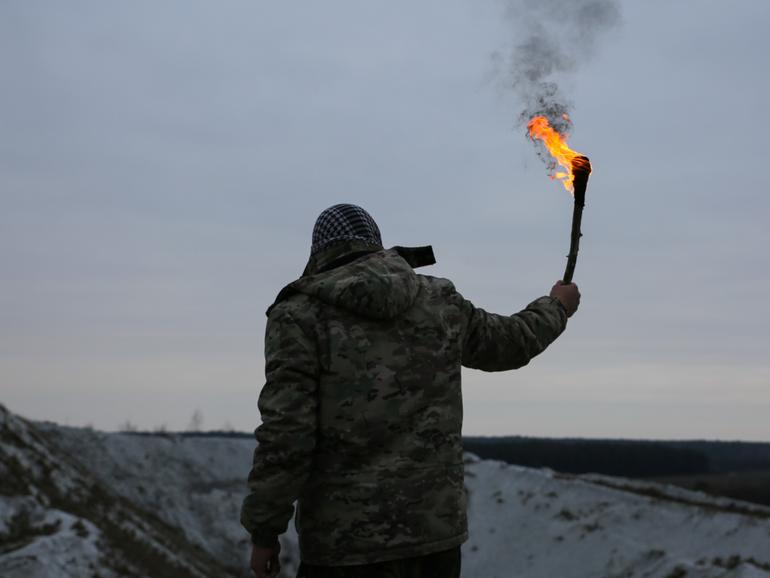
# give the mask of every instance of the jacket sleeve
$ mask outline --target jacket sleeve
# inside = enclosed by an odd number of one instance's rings
[[[254,433],[258,443],[248,481],[250,493],[244,500],[241,511],[241,523],[251,535],[253,544],[264,546],[274,546],[278,536],[284,532],[294,512],[294,503],[309,475],[316,438],[317,383],[320,370],[315,340],[294,320],[289,309],[282,304],[271,311],[268,319],[265,340],[265,363],[266,382],[261,392],[258,404],[262,422]]]
[[[544,296],[532,302],[523,310],[513,315],[506,316],[489,313],[460,297],[467,321],[467,325],[462,354],[462,365],[486,371],[499,371],[519,368],[529,363],[531,359],[543,351],[564,331],[567,321],[566,310],[559,300],[553,297]]]

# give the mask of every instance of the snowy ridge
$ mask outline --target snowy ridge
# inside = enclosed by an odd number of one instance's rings
[[[0,575],[4,578],[158,576],[248,577],[249,542],[237,519],[255,442],[241,439],[117,434],[28,422],[0,408]],[[463,547],[463,577],[468,578],[615,578],[628,577],[673,578],[770,578],[770,509],[729,499],[716,498],[670,486],[603,476],[568,476],[467,457],[466,482],[469,496],[470,539]],[[298,560],[296,536],[292,530],[282,538],[283,577],[294,577]]]
[[[80,463],[114,493],[148,511],[156,513],[164,522],[177,529],[189,543],[216,559],[222,561],[231,576],[253,577],[248,568],[250,541],[239,521],[240,507],[247,488],[246,482],[255,446],[254,440],[204,437],[187,437],[160,434],[151,436],[119,433],[106,433],[41,423],[40,428],[56,435],[56,445],[65,453],[78,456]],[[282,564],[288,576],[293,576],[298,566],[299,555],[296,536],[292,531],[282,541]]]
[[[464,576],[550,578],[556,577],[587,578],[604,577],[707,578],[770,577],[770,509],[747,503],[713,497],[671,486],[595,475],[570,476],[471,458],[466,468],[466,484],[469,490],[471,537],[464,550]]]
[[[101,482],[77,459],[83,455],[83,447],[71,455],[56,444],[57,428],[40,428],[0,407],[0,539],[0,575],[4,578],[77,578],[170,577],[185,576],[200,578],[233,576],[222,564],[179,537],[177,529],[163,522],[158,516],[113,492],[110,486]]]

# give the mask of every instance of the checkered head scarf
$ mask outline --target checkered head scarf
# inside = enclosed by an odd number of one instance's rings
[[[369,213],[359,206],[348,204],[337,204],[323,211],[318,218],[313,229],[311,256],[339,242],[350,241],[354,240],[363,242],[375,248],[382,248],[381,234],[376,223]]]

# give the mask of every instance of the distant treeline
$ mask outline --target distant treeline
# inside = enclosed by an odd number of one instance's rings
[[[661,442],[671,447],[691,450],[705,454],[709,459],[710,473],[770,471],[770,443],[756,442],[726,441],[677,441],[675,442]]]
[[[546,467],[560,472],[576,474],[593,473],[636,478],[649,478],[740,472],[770,472],[770,443],[748,442],[571,439],[515,437],[464,437],[464,449],[484,459],[492,459],[529,467]],[[163,435],[189,437],[213,437],[237,439],[254,439],[253,433],[229,431],[140,432],[131,430],[131,435]]]
[[[178,437],[188,437],[192,438],[196,437],[211,438],[249,439],[254,440],[254,434],[249,432],[242,432],[227,430],[186,431],[161,430],[120,430],[118,433],[140,436],[155,436]]]
[[[574,474],[593,473],[632,478],[645,478],[661,482],[670,483],[720,496],[725,496],[770,506],[770,443],[709,441],[605,440],[512,437],[465,437],[464,449],[481,457],[534,468],[546,467],[558,472]],[[214,437],[254,441],[253,433],[224,430],[217,431],[143,432],[132,430],[123,433],[144,436],[192,437]]]
[[[693,475],[748,471],[770,471],[770,443],[691,441],[692,442],[618,440],[560,439],[514,437],[465,437],[464,443],[465,450],[485,459],[492,459],[529,467],[545,467],[565,473],[595,473],[636,478]]]

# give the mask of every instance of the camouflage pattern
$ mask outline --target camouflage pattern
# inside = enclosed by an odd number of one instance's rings
[[[258,445],[249,479],[250,493],[244,502],[240,519],[257,544],[272,545],[293,514],[293,502],[298,499],[297,524],[303,563],[328,566],[367,564],[424,555],[453,548],[467,539],[466,506],[463,479],[461,365],[494,372],[522,367],[543,350],[566,328],[566,311],[557,299],[543,296],[512,317],[488,313],[465,300],[448,280],[417,274],[396,250],[372,252],[329,271],[306,275],[285,288],[269,311],[265,343],[266,382],[258,401],[263,423],[256,430]]]
[[[448,550],[418,557],[363,565],[345,566],[315,566],[304,564],[300,566],[297,578],[460,578],[461,572],[461,555],[460,546]]]

